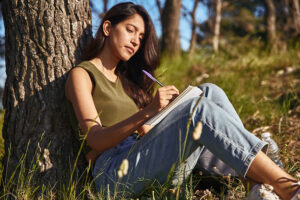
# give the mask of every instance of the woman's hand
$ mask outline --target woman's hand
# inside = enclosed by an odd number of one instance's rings
[[[92,150],[89,151],[85,156],[86,159],[89,163],[90,161],[92,165],[93,165],[97,158],[101,153],[96,151],[92,149]]]
[[[143,136],[149,132],[153,127],[149,125],[145,124],[143,125],[139,128],[137,130],[140,136]]]
[[[161,110],[165,107],[179,95],[179,91],[178,90],[175,86],[171,85],[172,86],[165,86],[158,89],[154,98],[152,102],[151,103],[151,107],[157,112]]]

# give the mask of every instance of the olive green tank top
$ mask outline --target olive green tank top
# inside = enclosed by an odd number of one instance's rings
[[[103,127],[107,127],[115,124],[129,117],[137,112],[138,108],[132,99],[128,96],[124,90],[121,82],[118,77],[115,83],[106,78],[104,75],[95,65],[88,61],[84,61],[79,64],[75,67],[81,67],[87,71],[93,83],[93,88],[92,97],[102,125]],[[67,100],[67,107],[72,127],[75,130],[76,134],[80,134],[78,123],[74,112],[71,103]]]

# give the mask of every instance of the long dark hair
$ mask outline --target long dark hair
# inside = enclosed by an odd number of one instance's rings
[[[106,13],[98,30],[96,36],[89,44],[86,49],[84,56],[85,61],[97,57],[103,49],[106,37],[103,31],[103,24],[107,19],[114,26],[132,16],[135,14],[139,14],[143,18],[145,25],[145,31],[144,38],[139,49],[134,56],[133,56],[127,61],[120,61],[117,66],[115,73],[120,77],[123,87],[126,92],[135,102],[138,107],[142,108],[151,102],[153,91],[153,82],[146,75],[142,73],[142,69],[146,70],[154,76],[154,71],[158,66],[160,62],[160,56],[156,34],[153,23],[148,13],[142,6],[134,4],[130,2],[124,2],[126,3],[121,3],[114,6]]]

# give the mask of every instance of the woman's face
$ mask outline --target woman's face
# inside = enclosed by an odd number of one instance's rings
[[[117,59],[125,61],[129,60],[138,50],[141,45],[144,35],[145,28],[145,24],[143,19],[140,15],[136,14],[134,14],[134,15],[121,22],[114,26],[111,26],[109,30],[108,41],[108,43],[112,53]]]

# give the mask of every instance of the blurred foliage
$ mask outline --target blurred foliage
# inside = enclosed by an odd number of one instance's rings
[[[222,48],[226,51],[230,51],[231,47],[241,42],[245,45],[244,41],[247,40],[250,45],[254,42],[260,41],[261,45],[255,47],[258,47],[265,49],[267,40],[266,11],[264,0],[241,0],[243,1],[235,0],[224,0],[222,10],[221,28],[220,43],[227,44]],[[293,9],[291,4],[286,4],[285,0],[274,1],[276,12],[276,32],[278,41],[273,41],[277,43],[279,51],[285,51],[291,48],[298,48],[299,46],[300,29],[296,29],[294,23],[299,17],[296,20],[292,13]],[[208,7],[209,13],[208,19],[198,26],[197,37],[198,47],[202,48],[205,47],[210,46],[211,42],[214,25],[214,9],[212,0],[203,0],[204,4]]]
[[[262,2],[258,0],[244,1],[230,0],[232,1],[224,1],[222,9],[221,30],[221,36],[225,41],[229,38],[236,37],[250,37],[248,36],[259,38],[265,37],[264,12],[264,8]],[[199,27],[204,34],[198,36],[198,41],[206,41],[210,39],[214,22],[213,21],[212,17],[209,17],[208,20],[204,21]],[[210,15],[214,15],[213,14],[212,2],[207,0],[206,5],[210,8]]]

